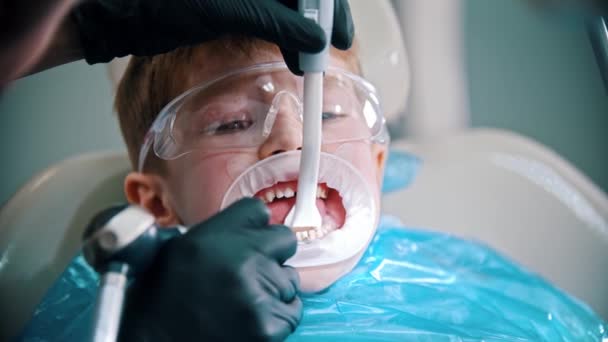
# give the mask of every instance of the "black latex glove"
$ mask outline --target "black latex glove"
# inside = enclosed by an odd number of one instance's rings
[[[192,228],[185,234],[169,241],[163,246],[149,271],[135,280],[129,290],[120,331],[120,341],[269,341],[282,340],[295,330],[301,318],[302,304],[297,295],[299,280],[296,270],[282,264],[296,252],[297,239],[290,229],[281,225],[269,225],[269,209],[258,199],[243,199],[210,219]]]
[[[225,34],[240,34],[253,36],[276,43],[280,48],[290,69],[300,75],[297,51],[313,53],[318,52],[325,46],[326,38],[324,32],[317,24],[297,13],[297,0],[89,0],[75,9],[74,15],[80,34],[85,57],[88,63],[108,62],[115,57],[120,57],[131,54],[139,56],[149,56],[170,51],[180,46],[191,45],[215,39]],[[345,50],[352,45],[354,30],[350,9],[347,0],[335,0],[334,22],[331,43],[337,48]]]

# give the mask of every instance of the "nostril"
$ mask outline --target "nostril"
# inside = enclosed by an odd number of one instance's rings
[[[296,149],[301,151],[302,149],[302,147],[299,147]]]
[[[276,155],[287,151],[283,150],[276,150],[272,152],[272,155]]]

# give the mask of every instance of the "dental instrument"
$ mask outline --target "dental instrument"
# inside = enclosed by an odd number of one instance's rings
[[[333,25],[334,0],[299,0],[299,10],[302,15],[318,23],[324,31],[327,41],[323,50],[317,54],[300,53],[299,58],[300,69],[304,72],[303,111],[303,141],[297,188],[296,202],[285,219],[285,224],[291,227],[297,233],[308,235],[308,231],[321,226],[322,219],[316,205],[316,196],[320,159],[322,135],[323,85],[324,73],[327,67],[329,58],[329,46]]]
[[[587,29],[588,29],[588,33],[596,58],[604,84],[606,92],[608,92],[608,16],[600,16],[589,21]]]
[[[129,278],[145,271],[150,265],[164,242],[186,231],[182,226],[175,229],[158,229],[153,216],[140,207],[120,205],[104,210],[95,216],[85,231],[83,238],[83,253],[86,260],[100,275],[100,282],[97,300],[95,308],[91,341],[96,342],[112,342],[117,341],[126,289]]]

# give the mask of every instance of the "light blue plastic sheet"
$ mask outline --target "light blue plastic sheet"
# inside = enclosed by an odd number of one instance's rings
[[[92,327],[93,312],[99,281],[97,274],[86,262],[82,255],[78,255],[49,290],[44,298],[35,311],[31,320],[28,324],[21,337],[14,339],[18,341],[40,342],[47,341],[58,341],[75,342],[88,341]]]
[[[396,220],[385,217],[378,232],[362,260],[354,270],[323,293],[303,297],[304,313],[302,323],[288,341],[474,341],[482,339],[486,341],[604,341],[608,339],[607,326],[585,305],[570,297],[543,280],[482,245],[433,232],[404,229]],[[49,292],[37,311],[21,339],[25,341],[84,341],[89,330],[98,277],[79,256]]]
[[[407,153],[399,151],[390,151],[385,167],[384,174],[384,178],[382,188],[382,193],[387,193],[406,188],[415,178],[421,164],[421,161],[416,157]]]
[[[380,229],[358,266],[349,274],[323,293],[304,297],[304,314],[302,323],[290,341],[498,341],[607,341],[606,325],[584,304],[570,297],[539,277],[527,271],[485,246],[439,233],[404,229],[396,219],[384,217]]]
[[[358,265],[353,271],[322,293],[303,296],[304,308],[303,321],[288,341],[559,341],[608,341],[608,326],[584,304],[557,289],[541,278],[529,272],[485,246],[440,233],[404,228],[396,218],[383,217],[378,232]],[[89,333],[98,282],[98,277],[79,255],[50,289],[18,341],[85,341]],[[383,190],[390,191],[402,189],[412,182],[421,163],[418,159],[407,154],[393,152],[389,157]]]

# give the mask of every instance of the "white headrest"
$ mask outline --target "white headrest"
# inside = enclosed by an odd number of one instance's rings
[[[355,24],[356,38],[360,45],[360,54],[361,65],[364,77],[377,87],[387,121],[391,122],[396,120],[405,111],[410,85],[410,73],[408,60],[400,25],[390,1],[368,0],[350,0],[351,10]]]
[[[384,111],[384,115],[389,123],[394,121],[404,112],[409,92],[410,76],[408,61],[399,23],[392,6],[389,0],[349,0],[355,25],[356,37],[360,46],[360,57],[363,74],[369,81],[377,87]],[[117,85],[128,63],[128,57],[116,59],[109,64],[110,77],[115,87]]]

